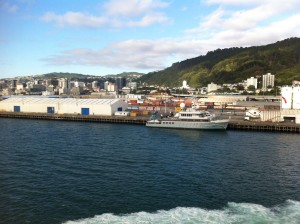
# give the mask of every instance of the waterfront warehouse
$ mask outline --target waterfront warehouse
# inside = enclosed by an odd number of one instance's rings
[[[13,98],[9,98],[0,102],[0,111],[5,112],[13,112],[36,113],[61,114],[71,114],[92,115],[96,115],[109,116],[113,115],[117,111],[123,111],[127,109],[127,103],[122,100],[118,99],[87,99],[65,98],[61,98],[23,97],[15,97]]]

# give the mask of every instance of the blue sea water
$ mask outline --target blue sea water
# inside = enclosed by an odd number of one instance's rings
[[[0,118],[0,223],[212,223],[300,223],[300,153],[299,134],[268,133],[264,132],[182,130],[156,129],[132,125],[9,119]]]

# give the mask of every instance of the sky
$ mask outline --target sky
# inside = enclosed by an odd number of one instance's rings
[[[176,62],[202,55],[219,48],[258,46],[276,42],[291,37],[300,37],[300,0],[136,0],[0,0],[0,78],[9,78],[19,76],[37,75],[53,72],[70,72],[91,75],[103,75],[134,71],[146,73],[164,69]]]

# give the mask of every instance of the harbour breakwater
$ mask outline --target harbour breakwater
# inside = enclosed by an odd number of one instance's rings
[[[68,114],[58,114],[36,113],[28,113],[6,112],[0,112],[0,118],[10,118],[29,119],[50,120],[73,121],[90,122],[109,123],[128,124],[141,125],[145,125],[150,116],[133,117],[127,116],[104,116],[88,115]],[[257,131],[280,132],[300,133],[300,125],[290,122],[285,122],[281,123],[277,122],[261,122],[256,120],[254,121],[246,121],[239,119],[232,118],[228,125],[228,130],[234,130]]]

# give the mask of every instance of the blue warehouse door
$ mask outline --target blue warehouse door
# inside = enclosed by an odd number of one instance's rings
[[[84,115],[89,115],[89,108],[81,108],[81,114]]]
[[[50,114],[54,114],[55,110],[54,107],[47,107],[47,113]]]
[[[20,111],[20,106],[14,106],[14,112],[20,112],[21,110]]]

